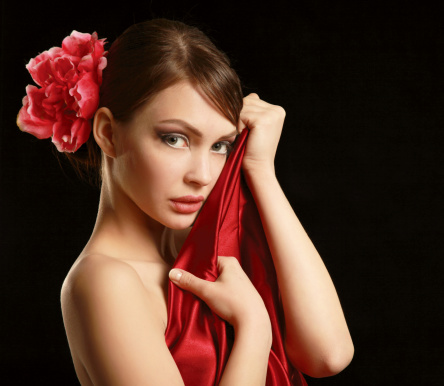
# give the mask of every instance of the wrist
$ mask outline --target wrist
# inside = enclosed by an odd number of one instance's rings
[[[268,186],[277,183],[277,179],[274,168],[269,167],[267,168],[255,168],[247,170],[244,170],[244,176],[247,183],[251,191],[253,192],[257,189],[266,185]]]
[[[271,346],[272,340],[272,331],[271,322],[268,313],[265,309],[264,315],[257,315],[242,319],[234,323],[233,326],[235,332],[235,336],[238,337],[242,336],[243,339],[257,340],[257,336],[261,336],[261,341]]]
[[[256,324],[250,326],[244,325],[240,327],[234,328],[235,338],[236,341],[245,343],[249,342],[249,344],[254,345],[258,349],[263,350],[267,350],[271,349],[272,343],[272,333],[271,324],[267,325],[268,324],[260,325]]]
[[[247,166],[244,164],[242,168],[244,176],[245,176],[247,180],[260,179],[267,179],[276,178],[274,164],[257,164],[249,166]]]

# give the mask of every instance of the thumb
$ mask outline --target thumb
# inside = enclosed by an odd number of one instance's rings
[[[181,288],[190,292],[202,298],[202,294],[205,286],[208,285],[208,282],[204,280],[199,278],[188,272],[177,268],[173,268],[175,269],[170,270],[169,275],[170,280],[175,284]]]

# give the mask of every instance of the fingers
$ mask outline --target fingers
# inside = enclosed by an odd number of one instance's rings
[[[261,98],[257,95],[259,94],[254,93],[250,93],[247,97],[248,98],[260,99]]]
[[[170,280],[181,288],[185,290],[189,291],[203,299],[204,299],[210,290],[210,286],[214,284],[214,282],[207,281],[199,278],[188,272],[177,268],[173,268],[175,269],[170,270],[169,275]],[[217,267],[220,275],[224,270],[229,269],[229,270],[236,269],[234,266],[240,266],[239,261],[235,257],[229,256],[217,256]]]
[[[261,100],[257,94],[250,94],[244,98],[243,103],[243,111],[245,114],[245,110],[251,110],[252,112],[265,111],[285,113],[285,111],[283,107],[269,103],[263,100]]]
[[[218,277],[215,282],[203,280],[182,269],[175,268],[170,271],[169,276],[172,281],[179,287],[192,293],[204,301],[214,313],[234,326],[238,326],[243,323],[248,323],[259,315],[265,315],[268,317],[264,303],[261,297],[235,257],[217,256],[217,266],[219,273]]]
[[[181,288],[190,292],[203,299],[206,286],[212,283],[201,279],[186,271],[177,268],[173,268],[169,273],[169,277],[175,284]]]
[[[282,121],[285,119],[286,113],[284,108],[278,105],[274,105],[264,101],[258,98],[250,98],[249,97],[244,98],[244,102],[243,107],[241,111],[240,117],[240,121],[246,123],[246,121],[257,118],[261,120],[266,119],[267,121],[271,119],[273,121]]]

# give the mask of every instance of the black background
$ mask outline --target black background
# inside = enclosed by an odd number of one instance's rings
[[[231,59],[244,85],[245,94],[256,91],[262,99],[285,107],[287,117],[276,160],[278,178],[292,205],[327,265],[339,294],[355,345],[355,358],[347,369],[335,377],[317,380],[308,378],[309,385],[439,385],[443,359],[443,343],[439,336],[443,326],[442,247],[442,188],[443,172],[441,132],[444,128],[444,32],[443,13],[424,2],[392,1],[294,1],[250,2],[158,1],[107,3],[89,2],[30,2],[2,1],[1,38],[1,233],[0,384],[30,384],[63,385],[77,384],[60,313],[59,292],[66,273],[90,236],[96,215],[99,191],[78,180],[67,164],[60,168],[50,140],[38,140],[16,128],[15,121],[27,83],[33,83],[24,66],[30,58],[62,41],[73,30],[98,34],[111,42],[132,23],[155,17],[171,17],[200,26]]]

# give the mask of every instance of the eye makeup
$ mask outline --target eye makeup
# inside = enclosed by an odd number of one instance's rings
[[[165,144],[173,148],[182,149],[190,147],[190,141],[185,133],[180,132],[176,127],[174,130],[170,129],[155,128],[155,131],[157,135],[161,140]],[[210,149],[214,154],[228,155],[232,151],[234,143],[238,137],[230,134],[229,136],[224,136],[218,141],[213,144]],[[229,137],[234,137],[233,141],[228,140]]]
[[[183,135],[175,133],[170,133],[166,134],[161,134],[159,135],[162,141],[169,146],[175,148],[185,148],[189,147],[189,142],[187,137]],[[187,146],[182,146],[185,144]]]

